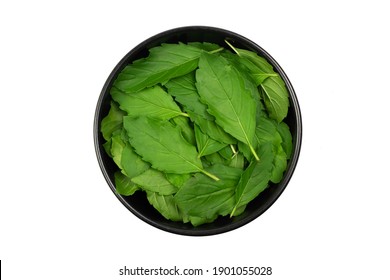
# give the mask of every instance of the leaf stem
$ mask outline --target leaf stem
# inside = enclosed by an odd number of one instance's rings
[[[216,181],[217,181],[221,180],[216,176],[202,169],[201,171],[200,169],[201,172],[211,178]]]
[[[232,218],[236,210],[237,206],[237,203],[234,208],[230,214],[230,218]]]
[[[230,144],[230,147],[234,155],[235,154],[237,153],[237,152],[234,147],[233,144]]]
[[[183,116],[186,117],[191,117],[186,113],[182,112],[182,113],[179,114]]]
[[[219,48],[215,50],[210,51],[207,53],[212,54],[217,53],[223,50],[225,48],[222,47],[220,48]]]
[[[240,53],[236,50],[234,46],[225,39],[226,40],[224,40],[227,45],[238,55],[240,56]]]
[[[252,146],[253,145],[249,145],[249,147],[256,160],[259,161],[260,159],[255,151]]]

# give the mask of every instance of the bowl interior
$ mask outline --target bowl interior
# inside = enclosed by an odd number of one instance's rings
[[[94,123],[94,136],[96,152],[101,169],[106,180],[112,190],[119,200],[135,215],[146,222],[156,227],[169,232],[185,235],[212,235],[232,230],[246,224],[259,216],[273,204],[283,191],[287,185],[291,177],[296,166],[300,150],[302,130],[300,111],[298,102],[293,88],[285,73],[279,65],[268,53],[255,43],[240,35],[226,30],[212,27],[196,26],[184,27],[166,31],[150,38],[141,43],[128,53],[116,66],[108,78],[103,88],[97,105]],[[177,222],[172,222],[165,219],[149,204],[144,193],[140,192],[128,197],[118,195],[115,191],[114,178],[114,174],[118,169],[114,162],[105,152],[103,148],[104,140],[100,132],[100,125],[101,121],[107,114],[110,108],[110,104],[111,98],[109,92],[112,84],[121,70],[128,64],[139,58],[146,57],[150,48],[160,45],[161,43],[196,42],[209,42],[218,44],[226,47],[224,39],[228,39],[235,47],[251,50],[266,58],[269,62],[280,75],[285,82],[290,95],[290,106],[288,116],[284,121],[289,125],[293,140],[293,151],[283,178],[281,182],[270,186],[248,205],[244,213],[237,217],[232,218],[224,217],[218,218],[215,222],[195,227],[189,224],[185,224]]]

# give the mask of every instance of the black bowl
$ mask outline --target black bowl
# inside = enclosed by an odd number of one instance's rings
[[[123,57],[113,70],[105,83],[100,95],[97,105],[94,122],[94,141],[98,161],[104,176],[110,188],[125,207],[142,220],[160,229],[173,233],[184,235],[198,236],[213,235],[233,230],[252,221],[266,211],[278,198],[286,187],[295,169],[300,152],[302,132],[301,116],[298,101],[293,88],[287,76],[277,62],[262,48],[247,38],[233,32],[213,27],[199,26],[190,26],[169,30],[156,35],[146,40],[138,45]],[[243,214],[233,218],[221,217],[212,223],[194,227],[190,224],[185,224],[178,222],[172,222],[163,218],[149,203],[142,192],[136,192],[134,195],[127,197],[116,194],[114,182],[114,174],[118,169],[112,160],[105,152],[103,146],[104,140],[100,132],[100,123],[109,111],[111,98],[109,92],[112,85],[117,76],[126,65],[139,58],[146,57],[150,48],[166,43],[191,42],[191,41],[208,42],[223,45],[226,38],[236,47],[250,50],[255,52],[267,59],[284,81],[290,94],[290,106],[288,115],[285,121],[289,126],[293,137],[293,151],[283,178],[281,182],[268,188],[249,204]]]

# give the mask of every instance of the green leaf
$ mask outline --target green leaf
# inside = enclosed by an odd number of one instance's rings
[[[258,151],[262,161],[253,161],[249,166],[243,173],[237,186],[235,192],[235,205],[232,211],[230,216],[232,217],[237,209],[246,205],[255,198],[266,188],[271,177],[271,172],[273,165],[273,161],[274,157],[272,153],[272,145],[273,144],[269,143],[261,146]]]
[[[208,218],[193,216],[188,216],[188,218],[192,225],[196,227],[203,224],[208,223],[212,223],[217,217],[218,216],[211,217],[213,218]]]
[[[270,77],[277,77],[277,75],[276,73],[272,74],[268,73],[254,73],[250,75],[252,76],[252,77],[256,84],[256,85],[260,85],[260,84],[264,83],[265,80]]]
[[[253,140],[254,146],[256,148],[263,143],[271,142],[276,146],[281,145],[282,139],[277,130],[277,122],[268,118],[267,116],[261,116],[259,119],[256,127],[255,136]],[[238,143],[239,149],[250,162],[252,159],[252,155],[250,151],[247,146],[242,143]]]
[[[289,95],[287,89],[283,80],[273,69],[272,65],[268,63],[268,61],[262,57],[253,52],[246,50],[236,48],[238,55],[243,58],[243,62],[250,72],[252,76],[255,80],[259,82],[260,87],[266,107],[271,118],[276,120],[276,121],[280,122],[287,116],[289,104]],[[245,63],[245,59],[249,61],[249,63]],[[270,76],[265,78],[265,74]],[[270,75],[271,74],[276,74],[278,75]]]
[[[141,117],[136,119],[128,117],[124,117],[124,126],[128,133],[130,141],[136,152],[146,161],[152,164],[152,167],[161,171],[168,173],[184,174],[186,173],[201,172],[218,181],[218,178],[204,170],[195,147],[187,142],[183,137],[179,128],[167,121],[159,121],[151,118]]]
[[[173,79],[165,85],[168,89],[169,94],[175,97],[175,100],[183,106],[185,111],[187,112],[193,122],[197,124],[203,132],[208,135],[215,140],[223,143],[232,144],[236,141],[220,127],[215,123],[215,118],[207,112],[207,105],[200,101],[200,97],[197,91],[195,84],[195,74],[196,73],[192,72],[184,76]]]
[[[165,218],[169,220],[176,221],[183,221],[183,216],[177,206],[174,200],[173,195],[161,195],[157,193],[153,192],[147,191],[147,198],[150,204]]]
[[[166,179],[173,185],[178,188],[179,188],[187,181],[191,178],[191,175],[189,174],[181,174],[169,173],[165,173]]]
[[[168,90],[169,94],[175,97],[176,102],[182,104],[185,110],[189,110],[197,114],[201,115],[205,118],[212,120],[214,120],[214,117],[207,113],[207,105],[203,104],[200,100],[195,84],[195,71],[188,74],[171,80],[167,83],[165,85]]]
[[[217,164],[220,164],[227,165],[226,162],[227,160],[218,153],[212,153],[214,154],[207,155],[203,158],[209,163],[209,167],[210,166]]]
[[[236,145],[229,145],[219,150],[218,153],[212,155],[211,154],[209,159],[211,159],[216,163],[221,163],[229,166],[243,169],[245,164],[245,159],[243,155],[239,152],[235,146]],[[247,147],[246,144],[245,147]]]
[[[115,88],[111,88],[111,95],[114,100],[119,103],[120,109],[126,111],[128,116],[132,117],[145,116],[166,120],[179,115],[187,116],[187,114],[183,113],[176,103],[174,101],[171,96],[164,91],[160,86],[154,86],[156,87],[147,88],[139,92],[131,94],[124,93],[119,90]]]
[[[196,141],[194,131],[192,126],[191,128],[190,120],[187,118],[182,116],[178,116],[171,119],[172,123],[173,123],[180,128],[182,134],[186,141],[192,145],[196,145]]]
[[[130,178],[132,178],[141,174],[150,168],[150,164],[142,160],[142,158],[137,154],[134,151],[130,144],[127,142],[125,147],[123,148],[121,158],[121,165],[123,170],[122,171],[124,174]]]
[[[103,144],[103,147],[106,153],[112,158],[111,149],[111,139],[108,140],[108,141]]]
[[[190,221],[193,226],[198,226],[205,223],[210,223],[214,221],[217,217],[211,219],[201,218],[203,217],[189,216],[185,215],[181,212],[176,203],[173,195],[160,195],[154,192],[146,191],[148,200],[151,205],[165,218],[172,221],[178,222],[180,221],[185,223]]]
[[[267,73],[269,74],[276,73],[273,68],[273,67],[265,58],[260,56],[256,53],[252,51],[247,50],[238,48],[235,48],[239,57],[245,59],[250,62],[252,66],[249,67],[250,71],[251,70],[255,69],[252,67],[254,67],[258,68],[256,70],[260,73]],[[246,66],[248,64],[244,62]]]
[[[111,139],[110,137],[103,145],[103,147],[106,153],[112,158],[113,158],[113,156],[111,152],[112,142],[112,138],[118,136],[116,137],[122,138],[120,137],[123,129],[123,124],[121,124],[121,128],[119,129],[114,130],[111,135]]]
[[[270,181],[271,180],[274,184],[280,182],[287,167],[287,160],[289,157],[288,152],[290,155],[292,148],[292,144],[291,135],[287,126],[287,131],[286,129],[286,125],[282,123],[278,123],[274,120],[269,119],[263,116],[256,129],[256,140],[261,146],[268,143],[272,143],[272,150],[274,158],[273,163],[273,167]],[[283,136],[279,133],[282,132]]]
[[[287,124],[283,122],[282,122],[278,125],[277,129],[282,139],[282,144],[281,144],[286,154],[287,159],[290,159],[292,152],[292,136],[289,128]]]
[[[291,135],[287,126],[284,122],[278,124],[275,120],[270,119],[266,116],[262,116],[256,128],[256,133],[254,139],[254,144],[256,147],[260,147],[264,145],[271,144],[270,149],[273,156],[271,180],[274,184],[280,182],[287,167],[287,160],[288,160],[292,150],[292,146]],[[239,143],[239,149],[250,162],[252,160],[252,156],[249,150],[245,144]]]
[[[284,82],[279,76],[275,77],[271,77],[267,79],[260,85],[261,91],[263,95],[264,102],[270,117],[274,119],[280,123],[287,115],[289,105],[288,92]]]
[[[228,215],[232,210],[234,206],[234,193],[236,185],[242,173],[242,170],[222,165],[214,165],[207,170],[222,179],[218,181],[211,180],[208,176],[198,173],[179,189],[174,198],[182,212],[187,215],[201,217],[208,219],[213,219],[219,215]]]
[[[243,206],[237,208],[231,217],[238,216],[242,214],[245,210],[247,205],[243,205]]]
[[[200,49],[204,50],[208,52],[214,52],[219,50],[222,48],[218,45],[213,43],[205,42],[189,42],[188,45],[199,48]]]
[[[277,145],[279,146],[273,146],[273,153],[274,155],[273,166],[270,180],[274,183],[278,183],[282,180],[285,169],[286,171],[287,165],[287,156],[283,149],[281,145]]]
[[[229,161],[233,158],[236,153],[237,153],[236,148],[234,148],[234,145],[229,145],[218,151],[219,154],[224,158]]]
[[[261,78],[255,74],[251,74],[252,72],[257,73],[260,71],[252,62],[245,58],[243,58],[228,51],[226,51],[220,54],[224,56],[224,57],[238,69],[239,69],[242,76],[244,80],[245,87],[252,93],[252,97],[256,104],[256,123],[261,116],[268,115],[266,112],[265,105],[263,104],[261,95],[259,91],[258,86],[260,83],[259,79],[263,79],[260,81],[263,82],[266,77],[275,76],[279,75],[273,72],[269,74],[260,74]]]
[[[111,154],[113,159],[117,166],[121,169],[123,169],[122,164],[122,154],[124,149],[126,145],[123,141],[120,135],[116,135],[112,137],[111,142]]]
[[[147,58],[138,60],[124,68],[115,81],[114,86],[124,92],[129,93],[136,92],[147,87],[153,86],[159,83],[164,83],[175,77],[178,77],[186,74],[197,68],[199,57],[203,50],[196,47],[183,44],[163,44],[160,46],[149,49],[150,54]]]
[[[211,154],[218,151],[226,146],[227,146],[227,144],[219,142],[211,138],[206,134],[203,133],[197,125],[194,126],[196,142],[198,149],[198,157],[200,157]]]
[[[106,117],[103,118],[101,122],[101,130],[103,137],[106,141],[110,140],[114,132],[122,129],[123,117],[126,113],[121,110],[120,110],[118,105],[114,102],[111,102],[110,108],[109,112]]]
[[[257,86],[264,82],[268,77],[277,76],[279,75],[274,72],[272,66],[265,61],[265,63],[271,68],[260,68],[250,60],[252,59],[257,59],[255,53],[249,52],[253,55],[249,55],[250,59],[247,57],[246,53],[242,54],[237,51],[241,49],[234,48],[234,51],[236,51],[236,54],[232,54],[230,51],[226,51],[221,54],[228,59],[232,63],[240,70],[240,72],[249,77],[254,81],[256,87]]]
[[[229,144],[233,144],[237,143],[237,140],[227,133],[217,124],[216,124],[214,116],[212,120],[204,118],[204,116],[195,113],[189,110],[187,110],[187,112],[193,122],[198,125],[202,132],[206,134],[212,138],[213,139],[222,143]]]
[[[274,71],[272,65],[264,58],[251,51],[235,48],[228,43],[241,58],[242,58],[241,63],[247,67],[252,77],[260,86],[264,101],[270,117],[280,122],[287,116],[289,104],[289,95],[284,82],[280,75]]]
[[[287,126],[284,122],[278,124],[275,120],[269,119],[268,117],[262,116],[256,128],[256,132],[254,140],[255,145],[261,147],[262,145],[271,144],[270,148],[272,152],[273,156],[273,165],[272,172],[270,180],[274,183],[278,183],[282,180],[284,172],[287,167],[287,161],[291,154],[292,148],[292,144],[291,135]],[[251,161],[251,155],[249,151],[245,145],[239,144],[239,148],[244,154],[247,159]]]
[[[256,130],[255,139],[256,137],[256,142],[260,144],[270,142],[275,146],[279,146],[283,142],[282,138],[278,132],[277,128],[278,126],[277,122],[273,120],[266,117],[261,117],[257,125]]]
[[[164,174],[160,171],[150,168],[141,174],[131,179],[132,182],[138,185],[143,189],[149,191],[156,192],[159,194],[164,195],[168,195],[173,194],[177,192],[177,188],[170,183],[166,178]]]
[[[229,162],[229,166],[237,168],[244,169],[245,161],[245,159],[242,153],[237,153],[235,154],[234,154],[232,158],[231,158]]]
[[[116,171],[114,175],[116,191],[117,193],[125,196],[129,196],[133,194],[138,190],[139,190],[139,187],[131,181],[131,179],[126,176],[119,171]]]
[[[255,132],[256,122],[255,118],[256,112],[256,104],[252,98],[252,94],[245,86],[244,80],[238,71],[224,58],[220,56],[203,53],[199,61],[199,68],[196,73],[197,87],[202,102],[207,103],[209,113],[216,118],[216,123],[222,127],[227,132],[239,140],[247,144],[257,160],[259,159],[253,147],[253,139]]]

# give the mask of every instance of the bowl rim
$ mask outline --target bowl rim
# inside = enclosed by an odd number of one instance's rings
[[[126,208],[138,218],[152,226],[164,231],[180,235],[195,236],[209,236],[228,232],[246,225],[260,216],[272,206],[284,191],[288,184],[295,170],[299,158],[302,141],[302,118],[299,103],[294,89],[289,79],[283,69],[273,57],[261,47],[257,44],[249,39],[235,32],[217,27],[198,25],[185,26],[174,28],[161,32],[146,39],[130,50],[116,65],[113,69],[105,82],[98,99],[95,111],[93,127],[93,134],[95,151],[99,165],[105,179],[113,193]],[[118,72],[128,64],[129,58],[152,43],[159,39],[182,32],[187,32],[194,31],[215,32],[225,34],[232,38],[250,46],[264,57],[271,63],[275,70],[285,82],[289,94],[290,102],[290,108],[294,107],[294,117],[296,124],[296,132],[293,144],[293,151],[284,175],[282,181],[277,184],[279,191],[272,196],[261,210],[255,211],[238,221],[215,228],[199,229],[193,229],[177,228],[162,224],[149,218],[138,211],[134,208],[120,195],[116,192],[114,183],[112,182],[104,164],[102,156],[102,147],[99,141],[100,125],[99,120],[102,103]]]

